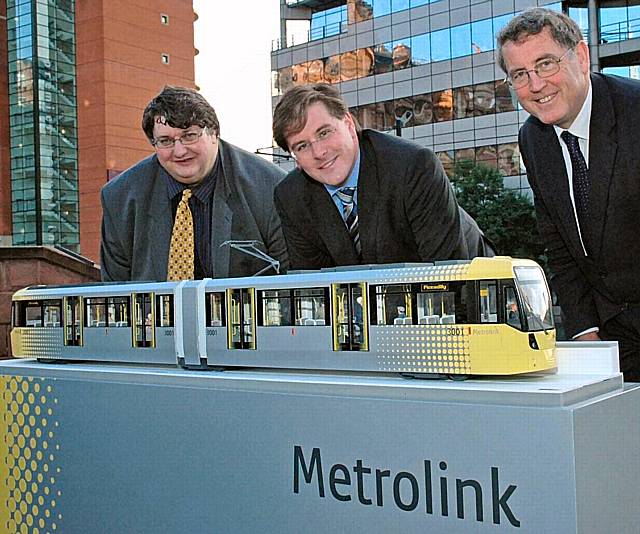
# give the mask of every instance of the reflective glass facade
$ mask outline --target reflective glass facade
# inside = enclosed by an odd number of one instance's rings
[[[458,160],[471,160],[498,169],[504,177],[504,185],[531,196],[517,146],[518,131],[529,115],[518,106],[514,93],[502,82],[504,74],[495,63],[495,35],[524,5],[494,0],[471,0],[467,3],[451,0],[346,0],[347,24],[341,14],[341,30],[338,34],[272,52],[273,104],[292,86],[321,82],[337,84],[352,113],[363,127],[399,134],[433,150],[439,157],[449,174]],[[597,2],[602,36],[597,36],[601,46],[590,48],[603,72],[632,77],[639,76],[640,45],[626,42],[624,50],[616,44],[607,44],[607,25],[616,24],[616,40],[633,39],[640,19],[636,14],[640,0],[624,0],[613,3]],[[538,5],[559,11],[564,7],[588,37],[589,12],[583,2],[572,4],[538,0]],[[312,16],[320,22],[323,1],[302,2],[315,11]],[[325,13],[336,9],[336,3],[327,0]],[[285,169],[290,164],[279,161]]]
[[[274,75],[273,96],[280,95],[292,86],[319,82],[336,83],[404,69],[433,62],[448,60],[489,51],[495,48],[495,34],[514,16],[513,12],[496,17],[484,19],[427,33],[422,33],[401,39],[380,43],[335,55],[298,64],[278,70]],[[545,6],[560,11],[560,3]]]
[[[74,14],[75,0],[8,0],[7,4],[10,135],[13,245],[49,245],[58,244],[75,251],[79,250],[79,221],[75,49]]]
[[[598,13],[600,28],[600,43],[608,43],[622,41],[629,39],[640,37],[640,1],[636,0],[614,2],[602,2],[599,7]]]
[[[342,30],[342,25],[347,22],[347,12],[346,5],[314,13],[311,19],[311,27],[309,36],[310,40],[320,39],[339,34]]]
[[[311,28],[309,34],[309,40],[315,40],[339,34],[344,29],[344,24],[364,21],[376,17],[382,16],[438,1],[439,0],[350,0],[344,5],[313,13],[311,20]]]

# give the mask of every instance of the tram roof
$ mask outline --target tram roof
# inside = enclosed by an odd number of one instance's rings
[[[482,279],[497,279],[514,278],[514,266],[533,266],[537,264],[531,260],[496,257],[492,258],[476,258],[471,260],[446,261],[430,263],[403,263],[376,265],[343,266],[304,271],[295,271],[281,275],[219,279],[211,279],[177,282],[120,282],[80,284],[60,286],[30,286],[15,293],[14,298],[25,299],[59,298],[64,295],[101,296],[113,294],[114,296],[140,292],[173,293],[174,289],[180,286],[194,288],[198,286],[208,290],[222,290],[226,288],[240,288],[283,289],[319,286],[335,283],[354,283],[361,282],[387,284],[395,284]]]

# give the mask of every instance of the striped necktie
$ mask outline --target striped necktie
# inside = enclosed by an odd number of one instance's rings
[[[354,201],[355,187],[346,187],[338,190],[336,194],[340,200],[343,206],[343,217],[356,251],[359,256],[361,255],[361,246],[358,227],[358,218],[357,207]]]
[[[182,197],[178,205],[172,232],[169,254],[168,265],[168,275],[167,280],[171,281],[190,280],[194,278],[194,227],[192,214],[188,203],[189,199],[192,195],[191,189],[187,188],[182,192]]]

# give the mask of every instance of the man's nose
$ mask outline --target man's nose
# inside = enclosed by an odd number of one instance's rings
[[[321,158],[326,152],[326,150],[323,142],[319,141],[314,141],[316,142],[311,143],[310,148],[311,146],[312,155],[316,158]]]
[[[186,147],[183,145],[181,141],[177,140],[176,140],[174,144],[173,151],[174,155],[184,155],[187,151]]]
[[[533,92],[537,92],[544,88],[547,83],[545,79],[540,77],[534,70],[528,72],[529,76],[528,85],[529,89]]]

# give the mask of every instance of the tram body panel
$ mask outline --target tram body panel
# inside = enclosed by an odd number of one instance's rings
[[[507,325],[501,324],[481,324],[479,325],[461,325],[467,339],[471,358],[469,374],[476,375],[495,374],[495,369],[501,369],[501,374],[508,375],[554,370],[557,365],[555,355],[555,333],[528,333],[519,331]],[[530,335],[540,340],[538,349],[533,349],[530,345]]]
[[[452,336],[451,332],[456,325],[384,325],[371,327],[371,345],[374,358],[372,362],[375,366],[372,370],[387,372],[445,374],[468,374],[469,353],[463,339],[459,336]]]
[[[15,293],[11,338],[15,356],[54,360],[95,361],[180,365],[196,368],[252,367],[464,375],[505,375],[555,369],[555,339],[549,291],[542,270],[535,262],[501,257],[459,262],[340,268],[286,275],[193,281],[26,288]]]
[[[349,364],[343,367],[344,363],[331,352],[331,328],[326,326],[282,326],[280,327],[258,327],[256,337],[257,350],[249,348],[228,348],[225,338],[220,335],[212,336],[207,336],[207,362],[209,366],[231,366],[306,369],[310,368],[319,369],[350,369]],[[220,341],[225,341],[224,346]]]
[[[63,331],[61,327],[45,327],[41,328],[23,327],[17,327],[12,329],[10,337],[13,356],[17,358],[44,358],[53,360],[62,359],[63,335]]]

